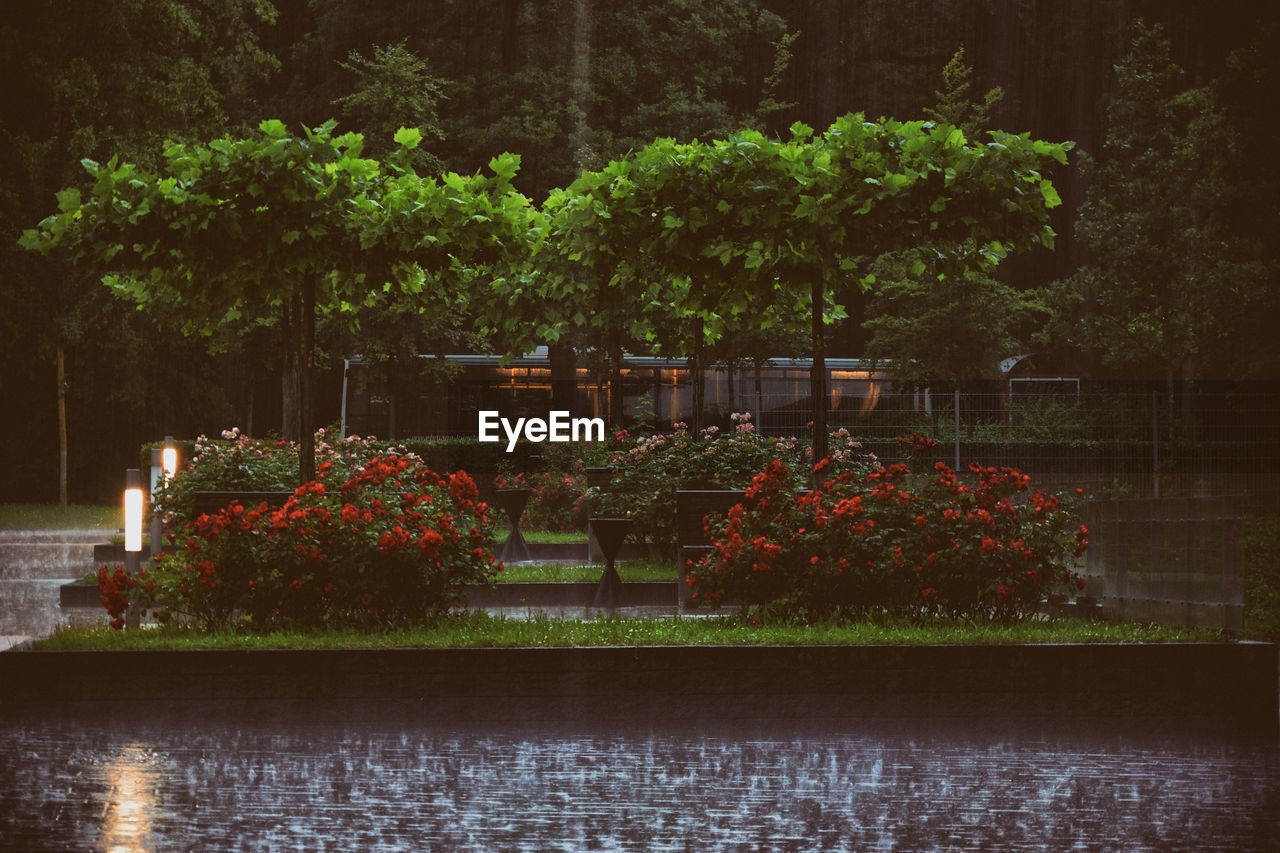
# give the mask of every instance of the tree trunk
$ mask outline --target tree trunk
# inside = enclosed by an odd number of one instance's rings
[[[397,436],[398,401],[396,392],[393,387],[389,392],[388,397],[388,423],[387,440],[391,441],[395,441]]]
[[[694,349],[692,361],[692,390],[693,408],[690,426],[692,434],[697,435],[703,427],[703,416],[705,405],[705,374],[703,362],[704,346],[704,321],[698,320],[695,325],[694,332]]]
[[[520,32],[519,19],[522,4],[522,0],[503,0],[501,8],[502,25],[501,38],[501,55],[502,69],[505,74],[513,74],[518,70],[519,54],[519,36]]]
[[[577,398],[577,376],[576,353],[572,344],[561,342],[548,345],[548,355],[551,379],[552,410],[569,411],[571,417],[578,417],[580,413]]]
[[[616,430],[623,428],[622,417],[622,347],[614,344],[609,346],[609,428]]]
[[[56,352],[57,405],[59,444],[59,503],[62,513],[66,514],[68,507],[68,449],[66,411],[65,356],[63,347],[59,345]]]
[[[303,363],[300,403],[299,425],[301,432],[300,465],[300,479],[303,484],[315,479],[315,440],[313,420],[314,378],[315,361],[314,357],[315,341],[315,281],[308,278],[303,287],[302,325]]]
[[[624,406],[624,395],[622,375],[623,353],[620,345],[613,343],[609,349],[610,372],[609,415],[609,421],[611,428],[615,431],[623,428]]]
[[[736,413],[735,386],[735,369],[733,361],[731,360],[726,363],[727,377],[727,385],[728,389],[727,393],[729,410],[731,414]]]
[[[282,438],[291,441],[300,441],[300,425],[298,419],[300,408],[300,392],[298,326],[297,320],[298,308],[298,299],[296,295],[286,303],[283,316],[284,334],[284,347],[281,368],[281,391],[282,397],[281,428]]]
[[[812,310],[811,319],[812,353],[811,380],[811,394],[813,405],[813,461],[815,465],[828,455],[826,376],[823,321],[824,289],[821,274],[817,274],[812,282],[811,297]]]
[[[390,441],[396,441],[398,428],[399,406],[399,356],[392,356],[385,363],[385,377],[387,385],[388,411],[388,426],[386,438]]]
[[[254,420],[255,406],[256,384],[251,372],[248,384],[245,424],[245,432],[250,435],[255,435]]]
[[[754,383],[756,400],[755,419],[755,428],[758,432],[761,428],[763,404],[762,399],[762,369],[760,363],[757,361],[754,366]]]

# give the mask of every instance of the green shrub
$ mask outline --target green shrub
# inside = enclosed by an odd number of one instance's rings
[[[1250,637],[1280,643],[1280,515],[1251,518],[1244,526],[1240,544],[1240,552],[1244,567],[1246,590],[1245,630]]]
[[[493,526],[487,505],[479,501],[475,483],[464,473],[438,476],[414,456],[393,454],[364,461],[349,477],[337,460],[327,460],[318,466],[318,479],[302,486],[279,509],[233,505],[213,515],[201,515],[176,533],[182,550],[162,555],[157,563],[133,577],[122,570],[100,572],[100,589],[117,627],[128,609],[154,611],[163,619],[196,619],[208,627],[246,620],[256,628],[284,625],[301,627],[355,621],[395,621],[436,615],[459,603],[465,584],[489,583],[501,568],[488,549]]]
[[[1087,545],[1087,528],[1077,524],[1061,498],[1038,491],[1015,503],[1028,488],[1029,478],[1014,469],[972,466],[978,485],[963,484],[947,464],[936,462],[932,476],[915,475],[902,463],[868,473],[840,471],[809,493],[797,493],[789,467],[777,459],[752,480],[745,502],[709,524],[715,550],[689,571],[694,600],[744,605],[762,616],[807,619],[887,613],[912,617],[934,614],[1015,621],[1036,612],[1046,594],[1074,592],[1085,585],[1070,569]]]
[[[211,440],[204,436],[198,437],[176,476],[158,491],[154,509],[161,514],[167,528],[172,532],[195,522],[196,493],[203,491],[293,491],[299,484],[299,449],[295,443],[283,441],[260,441],[232,429],[223,431],[221,440]],[[326,441],[326,432],[317,431],[316,455],[317,466],[328,463],[334,479],[352,476],[376,455],[393,452],[408,456],[405,448],[353,437],[333,442]]]
[[[791,488],[808,488],[810,478],[812,446],[795,438],[765,437],[755,431],[748,413],[733,414],[733,428],[726,434],[711,426],[695,436],[681,423],[673,434],[632,437],[624,431],[616,436],[610,463],[615,471],[608,487],[587,490],[587,508],[591,517],[630,517],[638,523],[634,527],[673,556],[676,542],[676,491],[698,489],[745,490],[753,477],[777,459],[787,462]],[[874,457],[863,453],[844,428],[832,433],[830,463],[834,470],[866,472],[876,463]]]

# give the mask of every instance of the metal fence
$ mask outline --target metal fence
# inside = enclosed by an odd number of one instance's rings
[[[1215,388],[1198,392],[1192,400],[1178,399],[1172,407],[1165,393],[1145,390],[1095,391],[1080,393],[1006,393],[926,395],[915,393],[832,394],[829,411],[830,428],[845,428],[869,450],[886,459],[901,458],[901,446],[895,439],[917,432],[939,442],[936,457],[963,470],[971,462],[1016,467],[1049,484],[1083,486],[1095,497],[1149,497],[1280,492],[1280,393]],[[812,418],[811,399],[793,395],[737,394],[737,409],[751,412],[764,434],[806,435]]]
[[[1086,560],[1087,589],[1118,617],[1193,627],[1206,627],[1238,632],[1244,629],[1245,594],[1243,572],[1237,549],[1237,535],[1243,512],[1242,502],[1230,497],[1148,499],[1090,502],[1086,515],[1091,541]]]

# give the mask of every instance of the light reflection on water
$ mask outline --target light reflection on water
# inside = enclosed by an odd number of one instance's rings
[[[103,806],[102,846],[110,853],[144,853],[152,848],[151,829],[151,818],[157,807],[155,788],[159,781],[155,771],[156,759],[143,745],[131,744],[123,749],[104,769],[108,788]]]
[[[418,850],[667,850],[798,849],[862,850],[1179,849],[1264,850],[1280,848],[1280,750],[1273,746],[971,739],[935,736],[866,737],[752,732],[733,737],[663,731],[608,732],[484,731],[405,726],[328,728],[137,723],[99,720],[91,724],[23,723],[0,732],[0,849],[165,850]]]

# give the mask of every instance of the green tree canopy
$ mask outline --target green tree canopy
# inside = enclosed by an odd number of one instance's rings
[[[23,235],[23,246],[47,252],[57,246],[76,264],[107,274],[108,283],[143,307],[165,302],[181,311],[190,329],[203,332],[241,317],[283,312],[289,353],[297,353],[298,393],[292,404],[303,449],[303,480],[314,477],[310,410],[316,306],[335,310],[364,302],[374,288],[399,288],[423,301],[455,305],[466,300],[466,284],[475,280],[473,265],[497,262],[506,251],[522,252],[527,201],[510,188],[519,160],[511,155],[493,161],[493,177],[447,174],[439,180],[417,176],[409,162],[420,137],[417,130],[401,130],[395,137],[401,148],[384,163],[360,157],[364,139],[357,134],[333,135],[334,123],[293,135],[280,121],[267,120],[255,136],[168,147],[162,168],[154,174],[130,164],[85,162],[91,186],[59,192],[59,211]],[[424,287],[428,271],[434,279],[460,283],[458,287]]]
[[[393,140],[397,130],[405,127],[417,129],[424,139],[444,140],[444,133],[437,114],[437,106],[445,97],[446,82],[434,76],[426,62],[401,44],[374,46],[372,57],[366,57],[357,50],[351,50],[346,61],[338,64],[355,78],[350,93],[334,99],[333,104],[365,138],[370,147],[369,154],[379,157],[389,154],[395,147]],[[436,174],[443,170],[441,160],[420,145],[415,150],[415,168],[421,173]]]
[[[811,333],[815,452],[826,454],[826,396],[824,309],[830,294],[848,280],[865,280],[869,263],[882,254],[916,248],[928,255],[928,265],[945,274],[990,268],[1010,251],[1053,241],[1047,211],[1061,202],[1043,169],[1065,161],[1069,146],[1031,140],[1028,136],[994,132],[988,144],[970,144],[955,127],[924,122],[866,121],[860,114],[841,117],[820,137],[803,125],[794,126],[790,140],[778,141],[751,130],[708,143],[679,144],[664,139],[574,184],[564,219],[563,251],[589,265],[605,269],[648,264],[674,279],[683,277],[696,284],[682,302],[685,312],[708,319],[754,312],[758,306],[807,294]]]
[[[1217,84],[1187,88],[1182,70],[1170,59],[1170,46],[1160,27],[1136,24],[1130,55],[1117,69],[1116,93],[1108,109],[1107,139],[1098,159],[1085,161],[1090,187],[1075,229],[1091,253],[1091,261],[1054,289],[1058,311],[1056,333],[1097,354],[1104,365],[1167,380],[1171,393],[1176,380],[1249,371],[1250,359],[1240,346],[1242,330],[1250,328],[1257,316],[1274,316],[1276,301],[1264,259],[1267,251],[1257,237],[1232,226],[1240,214],[1232,207],[1250,170],[1239,168],[1239,133],[1222,110]]]
[[[938,381],[962,384],[997,376],[1001,359],[1026,351],[1024,341],[1034,320],[1046,311],[1034,297],[981,271],[967,270],[957,275],[943,275],[931,268],[929,255],[913,249],[903,253],[883,255],[872,266],[875,282],[863,327],[871,332],[866,351],[871,358],[892,362],[895,381],[918,387]],[[937,106],[924,112],[942,123],[959,127],[968,139],[979,139],[989,128],[991,110],[1004,94],[998,87],[988,90],[979,103],[970,97],[972,67],[965,63],[963,47],[956,52],[942,71],[944,90],[935,93]]]

